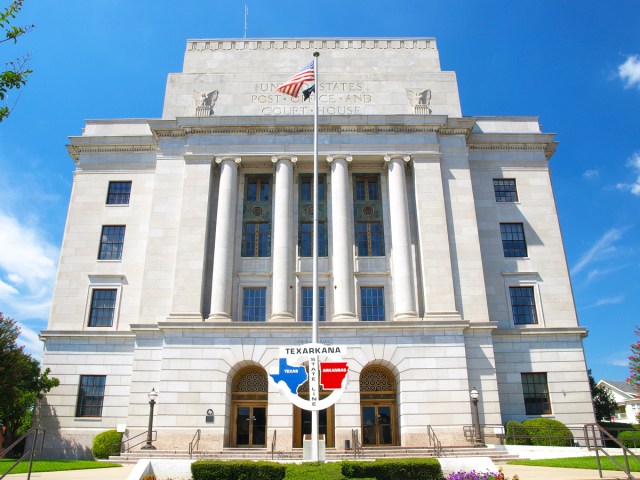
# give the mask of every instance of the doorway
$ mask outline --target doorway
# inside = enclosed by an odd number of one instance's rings
[[[240,447],[249,448],[266,446],[268,390],[268,383],[266,373],[263,369],[256,367],[248,367],[237,373],[232,381],[232,402],[229,446],[234,447]]]
[[[363,446],[389,446],[393,445],[393,430],[392,413],[393,409],[392,405],[363,405],[361,410],[362,418],[362,436]]]
[[[266,405],[253,405],[255,404],[240,405],[236,404],[235,409],[235,440],[234,444],[238,447],[262,447],[266,446],[266,435],[267,409]]]
[[[361,373],[360,381],[362,444],[369,447],[390,446],[398,445],[397,438],[396,390],[394,377],[388,370],[382,367],[366,367]]]
[[[302,448],[303,444],[303,439],[305,434],[311,434],[311,422],[312,412],[303,410],[294,405],[294,425],[293,448]],[[334,406],[330,406],[329,408],[319,411],[319,434],[325,435],[326,445],[327,448],[335,447],[334,422]]]

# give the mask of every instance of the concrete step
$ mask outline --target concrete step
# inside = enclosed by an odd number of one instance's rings
[[[180,450],[140,450],[109,457],[110,461],[121,463],[135,463],[141,459],[153,458],[174,459],[205,459],[238,460],[242,459],[251,460],[269,460],[273,459],[296,460],[303,460],[303,450],[298,448],[285,452],[276,452],[273,456],[271,451],[264,448],[226,448],[220,451],[195,451],[190,458],[188,451]],[[499,450],[491,447],[485,448],[448,447],[437,453],[431,448],[384,447],[386,448],[364,448],[362,454],[359,458],[371,459],[380,458],[425,458],[438,456],[447,457],[460,457],[483,456],[490,457],[495,463],[503,463],[521,458],[517,455],[509,454],[503,450]],[[331,449],[326,449],[326,460],[348,460],[354,458],[354,451]]]

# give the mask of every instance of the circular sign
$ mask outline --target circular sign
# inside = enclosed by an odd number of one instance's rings
[[[208,409],[206,413],[209,416],[213,415],[213,411],[212,409]]]
[[[310,343],[302,345],[281,347],[279,360],[277,367],[272,368],[269,376],[283,394],[295,405],[302,409],[312,411],[325,409],[336,403],[346,388],[349,367],[342,357],[346,352],[346,347],[337,345],[327,345],[316,343]],[[309,398],[305,399],[298,396],[298,390],[307,380],[309,384]],[[320,384],[325,391],[331,391],[331,394],[324,398],[320,399]],[[303,366],[306,361],[309,367]]]

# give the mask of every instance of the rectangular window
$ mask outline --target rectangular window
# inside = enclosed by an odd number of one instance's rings
[[[78,394],[76,412],[76,417],[102,417],[104,395],[106,380],[106,376],[102,375],[81,375]]]
[[[270,254],[270,223],[260,223],[246,222],[244,226],[242,248],[242,257],[268,257]]]
[[[300,201],[307,202],[313,201],[313,175],[300,175]],[[324,175],[318,175],[318,201],[321,202],[326,200],[325,185]]]
[[[303,287],[301,291],[302,295],[302,321],[313,321],[313,289],[309,287]],[[318,290],[318,300],[319,310],[318,321],[325,321],[325,288],[321,286]]]
[[[88,327],[112,327],[115,314],[115,310],[117,293],[117,289],[94,289],[92,292],[92,297]]]
[[[359,256],[384,256],[383,230],[380,222],[357,222],[356,227],[356,237],[357,251]]]
[[[132,183],[131,181],[110,181],[109,184],[106,205],[128,205],[130,200],[130,195]]]
[[[518,198],[515,179],[504,179],[493,179],[494,189],[496,202],[502,203],[507,202],[517,202]]]
[[[547,373],[521,373],[522,385],[524,397],[525,411],[526,415],[543,415],[552,413],[550,399],[548,390]]]
[[[243,309],[242,320],[249,322],[262,322],[266,321],[266,288],[243,288]]]
[[[355,190],[356,200],[361,201],[375,201],[379,200],[379,179],[377,175],[357,175],[355,179]]]
[[[246,199],[249,201],[270,201],[270,188],[271,178],[268,176],[247,175]]]
[[[528,286],[526,287],[509,287],[513,320],[514,325],[538,324],[535,302],[533,287]]]
[[[121,260],[126,226],[103,226],[102,231],[98,259],[101,260]]]
[[[299,241],[299,256],[304,257],[308,257],[312,256],[312,240],[313,222],[301,222],[299,229],[300,234]],[[327,256],[327,235],[326,222],[322,222],[318,221],[318,256],[323,257]]]
[[[524,232],[524,228],[522,223],[501,223],[500,226],[501,237],[503,246],[504,256],[507,257],[527,257],[527,247]]]
[[[361,295],[361,315],[362,321],[385,321],[384,300],[384,289],[381,287],[361,287],[360,291]]]

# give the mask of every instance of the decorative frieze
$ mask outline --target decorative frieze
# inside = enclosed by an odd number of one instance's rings
[[[319,39],[307,39],[303,40],[291,39],[274,39],[252,40],[243,39],[231,40],[188,40],[187,51],[226,50],[298,50],[321,49],[403,49],[407,50],[418,49],[434,50],[436,47],[434,39],[423,38],[425,39]]]

